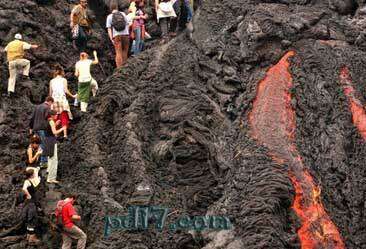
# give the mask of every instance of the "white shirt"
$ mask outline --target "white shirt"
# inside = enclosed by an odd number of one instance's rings
[[[50,85],[52,90],[52,96],[54,99],[58,99],[63,97],[66,96],[65,93],[65,83],[67,83],[67,80],[64,78],[60,76],[57,76],[57,77],[53,79],[50,81]]]
[[[93,61],[89,59],[85,60],[81,60],[76,63],[75,68],[79,73],[78,80],[80,82],[88,82],[92,80],[92,77],[90,72],[90,68],[92,64]]]
[[[40,178],[38,174],[40,169],[38,166],[37,168],[31,167],[27,167],[26,170],[33,169],[34,171],[34,177],[30,179],[25,180],[23,186],[23,190],[24,190],[31,186],[31,181],[33,185],[35,187],[37,187],[39,184],[41,179]]]
[[[119,32],[112,27],[112,19],[113,13],[115,13],[118,11],[114,10],[112,13],[108,15],[106,23],[106,28],[112,28],[113,39],[115,36],[122,35],[129,35],[129,24],[132,20],[129,19],[131,18],[124,13],[125,12],[119,12],[122,13],[125,18],[126,24],[126,26],[124,30],[120,32]]]

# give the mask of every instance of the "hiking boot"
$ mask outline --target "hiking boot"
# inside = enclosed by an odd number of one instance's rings
[[[34,245],[38,245],[42,242],[35,236],[37,235],[33,234],[28,236],[27,235],[28,242],[29,244]]]

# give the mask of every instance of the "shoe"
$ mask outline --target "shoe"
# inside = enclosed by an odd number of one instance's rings
[[[28,243],[32,245],[38,245],[42,242],[35,236],[37,235],[33,234],[26,237],[28,237]]]
[[[59,184],[60,182],[61,181],[53,180],[47,180],[47,183],[54,184]]]
[[[42,169],[46,169],[48,166],[47,162],[43,162],[41,163],[40,164],[40,168]]]

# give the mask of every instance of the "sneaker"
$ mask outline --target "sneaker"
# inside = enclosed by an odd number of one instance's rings
[[[47,162],[41,162],[40,165],[41,170],[42,169],[46,169],[48,166]]]

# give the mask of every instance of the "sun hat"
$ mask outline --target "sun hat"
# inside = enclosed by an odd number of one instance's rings
[[[173,10],[174,12],[174,10],[173,6],[171,2],[161,2],[159,5],[159,7],[164,14],[168,14],[172,12]]]
[[[22,39],[22,35],[18,33],[15,35],[15,39],[21,40]]]

